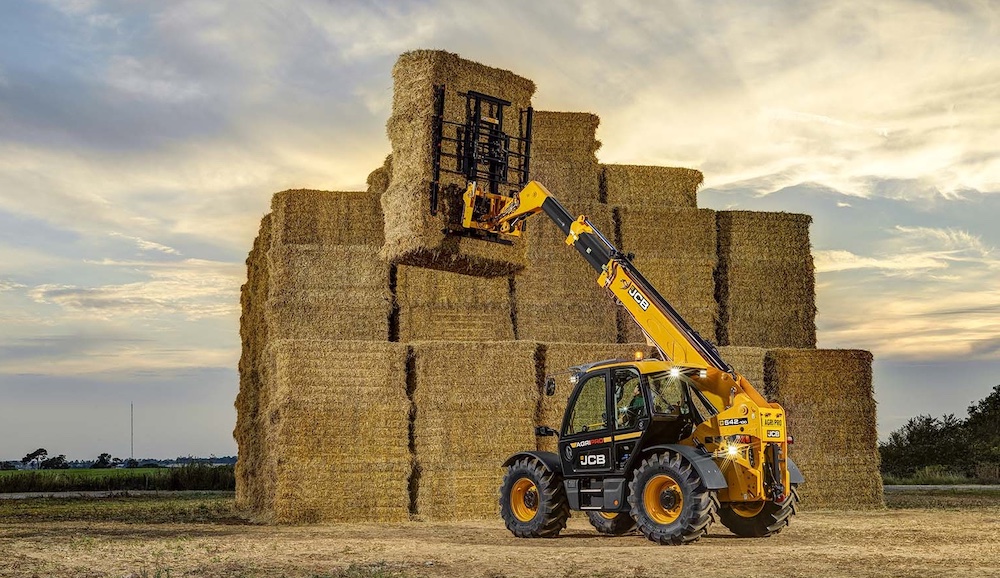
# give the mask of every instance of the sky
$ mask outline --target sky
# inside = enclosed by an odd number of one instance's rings
[[[600,161],[692,167],[705,173],[699,206],[809,213],[816,269],[819,347],[871,349],[875,356],[875,390],[882,438],[916,414],[959,414],[1000,382],[1000,168],[1000,8],[988,1],[922,1],[646,2],[505,0],[500,9],[462,0],[371,2],[0,0],[0,459],[17,459],[39,446],[72,459],[94,459],[100,452],[129,456],[130,404],[134,404],[135,457],[232,455],[239,352],[239,289],[246,277],[244,261],[272,193],[289,188],[357,190],[390,150],[384,129],[392,98],[391,67],[400,52],[437,47],[535,80],[535,109],[596,112],[600,117]]]

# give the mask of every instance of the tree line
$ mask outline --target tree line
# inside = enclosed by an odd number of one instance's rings
[[[891,433],[886,442],[880,442],[881,470],[884,475],[903,478],[911,477],[923,471],[945,472],[983,481],[1000,482],[1000,385],[996,385],[988,396],[968,407],[968,418],[961,419],[952,414],[936,417],[922,415],[912,418],[901,428]]]

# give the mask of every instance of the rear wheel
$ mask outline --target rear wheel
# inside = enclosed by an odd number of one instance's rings
[[[785,526],[789,525],[791,517],[797,512],[798,495],[796,486],[792,484],[790,493],[780,502],[761,502],[749,504],[742,504],[732,503],[722,506],[719,511],[720,520],[731,531],[738,536],[745,537],[766,537],[779,533]]]
[[[507,528],[516,536],[524,538],[555,537],[565,527],[570,511],[560,475],[546,469],[542,463],[532,458],[522,458],[507,468],[500,490],[501,515]]]
[[[674,452],[664,452],[643,460],[630,484],[630,496],[631,514],[641,532],[650,540],[665,545],[681,545],[695,541],[706,533],[714,520],[718,502],[714,491],[707,489],[697,471],[681,456]]]
[[[606,512],[588,511],[587,513],[590,523],[599,533],[617,536],[625,534],[631,531],[635,528],[635,521],[628,512]]]

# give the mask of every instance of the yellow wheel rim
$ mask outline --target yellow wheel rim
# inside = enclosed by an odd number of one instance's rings
[[[742,517],[748,518],[752,518],[758,515],[763,510],[765,502],[736,503],[730,504],[730,508],[737,514]]]
[[[606,519],[611,520],[615,519],[619,514],[620,513],[614,512],[598,512],[600,516]]]
[[[538,503],[539,499],[537,486],[528,478],[520,478],[514,485],[511,491],[510,499],[512,511],[516,518],[522,522],[529,522],[534,518],[538,510]]]
[[[645,486],[643,493],[643,502],[646,513],[657,524],[666,525],[674,522],[679,518],[683,507],[683,497],[680,485],[670,476],[664,474],[660,474],[653,477]]]

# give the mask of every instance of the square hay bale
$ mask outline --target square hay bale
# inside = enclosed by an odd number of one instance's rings
[[[280,191],[272,197],[274,240],[275,244],[299,244],[354,245],[361,244],[380,245],[383,241],[383,222],[378,195],[366,191],[350,192],[307,190]]]
[[[596,139],[596,131],[600,118],[590,113],[536,111],[533,120],[530,179],[541,183],[565,204],[598,202],[600,194],[600,167],[595,154],[601,143]]]
[[[445,119],[459,122],[465,121],[465,99],[456,93],[474,90],[502,98],[511,102],[504,119],[506,133],[514,135],[521,134],[519,109],[527,108],[535,89],[534,83],[511,72],[483,65],[444,51],[418,50],[401,55],[393,68],[394,88],[392,114],[386,126],[392,146],[392,170],[388,187],[382,195],[381,202],[385,216],[385,243],[381,254],[391,262],[481,276],[505,276],[524,267],[523,251],[519,243],[509,246],[446,235],[441,231],[450,225],[458,225],[465,179],[442,171],[439,213],[433,217],[429,211],[429,187],[433,177],[432,161],[433,97],[435,85],[446,85]],[[453,146],[443,152],[454,152]]]
[[[608,164],[602,166],[602,201],[612,204],[695,208],[697,204],[697,190],[703,182],[703,174],[698,170],[686,168],[654,166]]]
[[[456,341],[505,341],[514,339],[510,282],[509,278],[483,278],[429,269],[399,265],[396,276],[396,297],[399,310],[399,340],[403,342],[433,340]]]
[[[542,343],[539,348],[544,364],[544,376],[555,375],[557,384],[555,396],[541,396],[538,407],[537,424],[551,427],[561,431],[562,422],[568,401],[574,387],[568,380],[570,367],[609,359],[632,359],[636,351],[642,351],[645,356],[651,356],[654,350],[643,342],[622,344],[594,343]],[[537,449],[541,451],[557,452],[557,437],[537,437]]]
[[[764,371],[767,350],[763,348],[732,346],[722,346],[717,348],[724,360],[730,364],[736,371],[744,377],[763,395],[765,390]]]
[[[257,514],[260,519],[280,523],[353,522],[396,522],[408,520],[410,499],[408,485],[413,463],[409,447],[409,417],[412,406],[407,394],[407,348],[403,344],[352,341],[276,340],[267,347],[265,375],[268,391],[265,426],[268,447],[266,483],[255,489],[263,495],[258,501],[266,507]]]
[[[780,403],[787,412],[789,433],[796,439],[789,453],[803,472],[805,482],[800,489],[804,507],[814,508],[859,509],[883,507],[883,490],[879,466],[880,460],[877,447],[876,408],[872,385],[872,356],[870,352],[857,350],[774,349],[768,352],[765,367],[765,396]]]
[[[769,212],[721,211],[717,213],[719,261],[716,280],[719,320],[717,339],[720,344],[765,347],[814,348],[816,344],[814,267],[810,249],[808,229],[812,218],[807,215]]]
[[[717,265],[715,211],[705,209],[628,206],[621,206],[616,209],[620,250],[635,253],[634,263],[659,292],[685,319],[696,331],[709,340],[715,340],[718,308],[715,296],[715,269]],[[624,341],[637,342],[645,339],[640,327],[624,308],[619,308],[620,327]]]
[[[274,339],[315,339],[370,340],[383,341],[389,338],[389,320],[392,309],[392,296],[389,289],[390,266],[380,258],[376,247],[359,245],[274,245],[269,252],[270,287],[267,305],[267,323]]]
[[[238,446],[238,460],[235,468],[236,484],[236,508],[243,510],[249,508],[251,489],[257,482],[257,474],[260,467],[262,437],[260,433],[259,416],[259,398],[261,386],[260,369],[261,359],[268,335],[265,313],[269,278],[267,260],[267,253],[271,245],[271,214],[262,217],[258,235],[246,260],[247,270],[247,281],[241,288],[241,316],[240,320],[241,356],[238,367],[239,373],[239,390],[235,402],[237,421],[233,434]]]
[[[488,342],[471,345],[467,342],[420,342],[411,344],[414,363],[411,377],[415,414],[413,425],[415,451],[419,474],[417,482],[417,513],[424,520],[491,518],[499,512],[498,493],[503,473],[501,465],[509,454],[535,447],[534,427],[539,394],[537,344],[530,342]]]
[[[386,156],[382,166],[371,172],[367,178],[368,193],[375,196],[376,201],[379,206],[379,210],[381,213],[380,201],[381,195],[387,190],[391,180],[392,170],[392,154]]]
[[[574,248],[565,244],[565,236],[552,221],[544,217],[538,217],[529,221],[525,237],[530,265],[525,271],[515,277],[514,286],[516,332],[519,339],[560,342],[569,340],[585,342],[614,343],[618,342],[617,302],[612,295],[596,283],[599,275]],[[588,216],[593,224],[610,238],[614,238],[614,222],[611,207],[596,203],[567,207],[571,211],[581,211]]]

